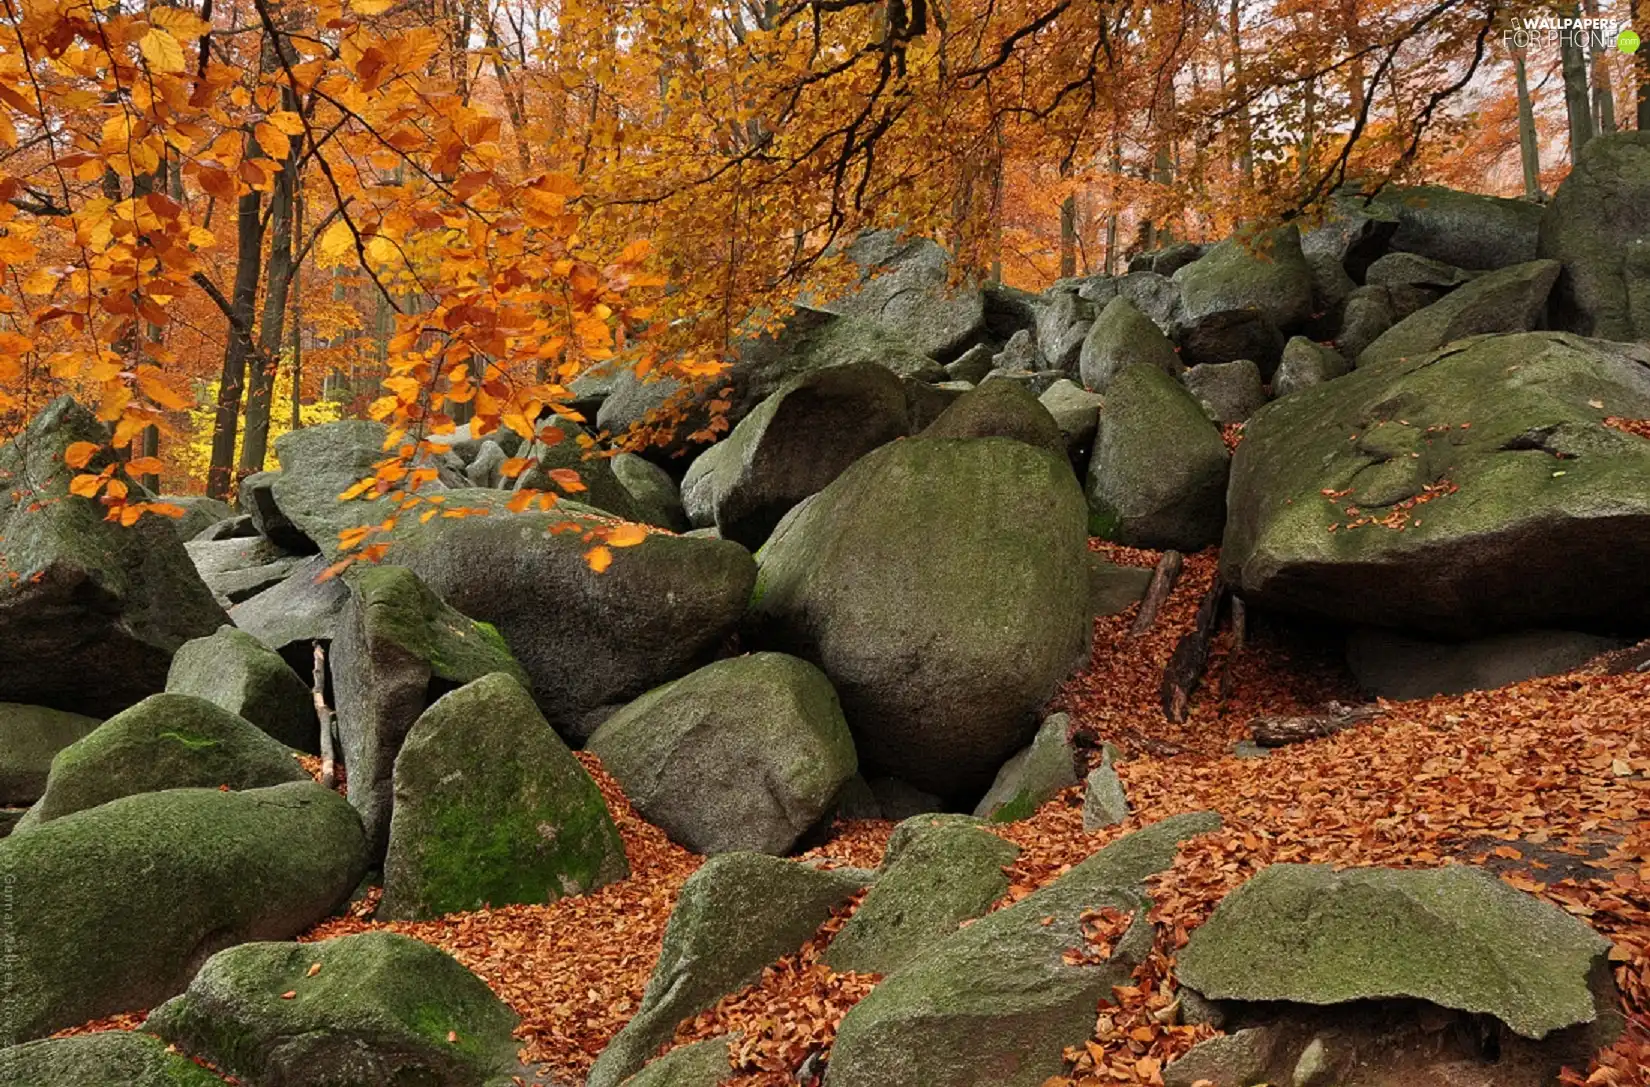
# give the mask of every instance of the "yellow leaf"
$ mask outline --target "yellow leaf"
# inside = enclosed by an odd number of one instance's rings
[[[75,476],[70,485],[70,492],[78,496],[90,498],[96,497],[102,487],[104,480],[103,476],[88,474],[83,474]]]
[[[612,553],[606,546],[598,546],[585,553],[587,563],[591,569],[598,573],[604,572],[610,566],[612,559]]]
[[[192,397],[171,385],[163,372],[157,367],[145,364],[136,368],[136,382],[140,393],[157,406],[170,411],[183,411],[195,406]]]
[[[268,123],[288,136],[298,136],[304,133],[304,122],[298,113],[290,111],[276,111],[269,114],[266,119]]]
[[[633,523],[625,523],[615,527],[607,534],[606,541],[612,547],[630,547],[641,543],[647,538],[648,534],[645,528],[641,525]]]
[[[254,126],[254,137],[265,153],[277,160],[285,160],[290,153],[291,141],[287,134],[279,128],[269,122],[260,122]]]
[[[619,256],[618,263],[623,264],[633,264],[640,263],[647,255],[651,248],[650,243],[647,239],[637,239],[627,244]]]
[[[64,461],[70,468],[83,469],[98,452],[100,447],[96,443],[84,441],[71,443],[66,449],[64,455]]]
[[[323,233],[317,243],[317,261],[323,267],[333,267],[341,264],[354,249],[354,236],[346,222],[340,219],[331,224]]]
[[[62,278],[45,267],[39,267],[22,280],[21,287],[24,293],[38,296],[51,295]]]
[[[154,72],[173,74],[185,71],[186,61],[181,44],[169,31],[158,27],[152,27],[139,41],[139,48],[150,68]]]
[[[351,0],[351,9],[362,16],[375,16],[388,11],[394,6],[394,0]]]
[[[210,23],[191,12],[181,8],[169,7],[151,7],[146,18],[151,26],[162,28],[181,41],[197,39],[209,32],[211,28]]]

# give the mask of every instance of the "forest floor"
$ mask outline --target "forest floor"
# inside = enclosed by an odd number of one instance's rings
[[[1319,712],[1325,701],[1350,698],[1349,679],[1326,640],[1264,627],[1251,630],[1247,647],[1229,655],[1224,634],[1183,725],[1167,723],[1159,706],[1160,676],[1177,637],[1189,630],[1218,558],[1212,551],[1191,557],[1173,596],[1146,637],[1129,638],[1135,610],[1097,620],[1092,663],[1056,696],[1054,707],[1072,714],[1080,740],[1110,740],[1124,752],[1117,768],[1135,813],[1122,827],[1083,831],[1079,786],[1046,803],[1031,819],[995,829],[1022,848],[1003,905],[1029,893],[1124,833],[1175,813],[1217,810],[1224,828],[1192,840],[1152,886],[1157,944],[1130,986],[1115,991],[1087,1045],[1069,1051],[1071,1075],[1061,1085],[1160,1084],[1159,1070],[1211,1031],[1176,1024],[1169,973],[1175,951],[1217,902],[1273,861],[1430,867],[1455,860],[1488,866],[1509,882],[1588,921],[1615,942],[1612,955],[1629,1031],[1590,1068],[1576,1069],[1566,1083],[1650,1087],[1650,677],[1573,673],[1494,691],[1383,705],[1381,717],[1329,738],[1239,760],[1229,754],[1255,715]],[[387,926],[444,948],[485,979],[520,1015],[524,1058],[543,1070],[543,1083],[580,1084],[592,1061],[636,1010],[681,884],[700,861],[635,815],[610,777],[583,754],[611,805],[628,848],[632,877],[585,896],[543,906],[516,906],[435,920],[376,926],[366,900],[352,916],[320,925],[305,940]],[[817,957],[852,903],[808,945],[677,1031],[680,1042],[737,1031],[740,1087],[781,1087],[810,1052],[828,1047],[838,1021],[874,985],[875,977],[830,972]],[[827,843],[809,853],[835,862],[874,868],[892,825],[876,822],[838,823]],[[1150,566],[1154,553],[1104,547],[1115,562]],[[97,1025],[134,1025],[135,1016]]]

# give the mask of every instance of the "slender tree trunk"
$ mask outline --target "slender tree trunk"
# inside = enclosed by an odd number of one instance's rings
[[[1609,52],[1613,50],[1613,44],[1600,42],[1601,33],[1589,30],[1587,38],[1591,64],[1592,94],[1592,108],[1597,134],[1613,133],[1616,129],[1613,86],[1609,68]],[[1599,0],[1583,0],[1583,8],[1588,18],[1597,18],[1599,14]]]
[[[1576,40],[1572,31],[1566,31],[1561,34],[1560,47],[1562,72],[1569,127],[1571,165],[1576,164],[1583,149],[1595,133],[1591,114],[1586,61],[1582,47]],[[1563,12],[1568,18],[1578,18],[1577,7],[1572,3]]]
[[[1521,48],[1514,50],[1515,73],[1517,96],[1520,142],[1525,198],[1539,203],[1543,198],[1540,180],[1539,143],[1528,82],[1525,51]]]
[[[1636,128],[1641,131],[1650,131],[1650,43],[1643,43],[1633,57],[1633,68],[1636,78]],[[1646,25],[1650,20],[1642,17],[1650,13],[1650,7],[1645,0],[1630,0],[1630,19],[1632,27],[1650,30]],[[1641,33],[1641,37],[1650,38],[1650,33]]]
[[[227,346],[220,375],[206,493],[210,497],[225,499],[230,495],[247,363],[255,350],[251,337],[261,272],[263,225],[261,211],[261,194],[254,190],[241,196],[237,203],[237,263],[230,301],[230,323]]]
[[[1108,276],[1115,275],[1117,271],[1117,258],[1119,238],[1119,222],[1117,185],[1122,176],[1121,149],[1119,136],[1114,131],[1110,161],[1110,171],[1113,179],[1110,209],[1106,223],[1104,274]]]
[[[1236,116],[1238,143],[1238,170],[1241,182],[1246,185],[1254,183],[1254,171],[1251,122],[1246,100],[1246,82],[1244,73],[1240,23],[1240,0],[1231,0],[1228,19],[1231,42],[1233,73],[1233,86],[1239,102]]]
[[[302,267],[301,261],[294,264],[291,277],[292,318],[289,347],[292,371],[291,380],[289,430],[298,430],[302,424],[302,389],[303,367],[302,351],[303,343],[303,305],[301,275]],[[302,239],[304,231],[305,200],[300,186],[294,193],[294,239]]]
[[[1060,207],[1060,278],[1070,278],[1076,276],[1077,262],[1077,201],[1075,192],[1067,194]]]
[[[271,195],[269,256],[262,312],[258,333],[258,353],[251,370],[246,409],[246,427],[239,463],[242,476],[263,470],[267,454],[275,373],[285,336],[285,318],[294,268],[293,205],[295,195],[298,145],[295,141],[290,155],[276,181]],[[296,109],[296,102],[290,100],[284,103],[286,109]]]

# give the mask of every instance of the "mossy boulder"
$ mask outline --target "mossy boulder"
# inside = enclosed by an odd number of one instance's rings
[[[611,467],[616,478],[629,494],[638,519],[648,524],[675,532],[682,532],[689,528],[678,485],[664,469],[635,453],[623,452],[611,458]]]
[[[680,1022],[757,980],[763,968],[801,947],[834,910],[861,887],[853,877],[755,853],[729,853],[710,858],[683,886],[665,932],[658,962],[650,977],[637,1013],[597,1059],[586,1087],[615,1087],[638,1070],[672,1035]]]
[[[1346,621],[1459,637],[1524,627],[1575,629],[1640,623],[1650,611],[1650,583],[1641,575],[1650,557],[1650,442],[1603,424],[1605,417],[1650,418],[1650,349],[1548,332],[1481,337],[1422,357],[1381,364],[1274,402],[1251,419],[1234,461],[1222,561],[1226,579],[1255,604]]]
[[[674,1048],[663,1056],[650,1062],[639,1072],[624,1081],[624,1087],[716,1087],[735,1075],[729,1056],[731,1037],[724,1036]]]
[[[445,952],[410,937],[381,930],[310,943],[256,942],[224,950],[209,959],[184,992],[155,1009],[143,1028],[253,1084],[303,1084],[307,1087],[478,1087],[516,1068],[515,1015],[484,982]]]
[[[1291,337],[1285,346],[1280,363],[1273,379],[1273,396],[1278,397],[1340,377],[1352,369],[1346,359],[1335,349],[1302,336]]]
[[[405,567],[385,565],[358,568],[349,574],[351,596],[342,614],[330,662],[350,800],[360,810],[375,856],[381,856],[388,837],[395,760],[412,725],[439,694],[499,671],[526,683],[526,676],[495,628],[474,621],[441,601],[418,577]]]
[[[227,626],[208,637],[187,642],[173,658],[167,681],[167,692],[205,699],[249,721],[285,746],[311,752],[318,748],[318,722],[311,688],[280,655],[248,633]]]
[[[1532,260],[1537,256],[1537,240],[1542,217],[1542,206],[1526,200],[1495,197],[1434,186],[1386,188],[1376,197],[1373,209],[1396,220],[1397,226],[1389,241],[1391,249],[1414,253],[1464,269],[1496,269]]]
[[[1581,334],[1622,341],[1650,342],[1650,131],[1607,133],[1589,141],[1540,219],[1539,254],[1563,263],[1554,298],[1554,326]]]
[[[1111,383],[1086,477],[1090,534],[1134,547],[1196,551],[1219,540],[1225,517],[1225,495],[1230,458],[1217,427],[1181,383],[1152,366],[1130,366]]]
[[[580,503],[628,520],[638,520],[639,516],[633,497],[618,478],[609,458],[601,453],[592,434],[577,423],[554,416],[538,423],[538,436],[522,453],[529,462],[529,466],[507,485],[518,491],[526,489],[551,492],[560,490],[550,474],[558,470],[575,472],[584,488],[577,496]]]
[[[585,532],[612,525],[566,501],[552,511],[514,514],[505,509],[509,497],[498,491],[460,490],[447,493],[451,504],[489,510],[488,515],[400,524],[394,532],[390,560],[411,568],[438,596],[459,612],[495,627],[526,671],[538,707],[563,736],[583,738],[613,709],[710,661],[744,613],[757,570],[749,552],[737,543],[653,533],[638,545],[614,550],[610,566],[599,574],[588,565]]]
[[[0,807],[32,805],[43,794],[53,758],[61,751],[92,732],[100,723],[97,719],[43,707],[0,702]]]
[[[273,446],[281,471],[267,475],[265,507],[273,503],[273,511],[265,510],[263,515],[290,524],[290,532],[264,533],[291,550],[302,540],[332,560],[340,556],[340,531],[381,522],[394,510],[393,498],[360,498],[341,502],[338,496],[375,472],[375,465],[393,454],[383,448],[390,432],[384,424],[367,420],[346,420],[298,429],[279,436]],[[440,489],[440,484],[431,481],[421,491]],[[295,531],[300,540],[289,538]]]
[[[1213,247],[1207,254],[1175,271],[1173,281],[1179,286],[1181,303],[1177,338],[1186,364],[1223,363],[1246,357],[1256,362],[1269,379],[1283,344],[1281,335],[1302,326],[1312,315],[1314,275],[1302,252],[1298,227],[1291,225],[1262,232],[1246,229]]]
[[[1389,998],[1418,998],[1446,1008],[1491,1015],[1522,1036],[1537,1040],[1565,1027],[1593,1021],[1598,1012],[1589,980],[1611,946],[1609,940],[1557,907],[1515,889],[1483,871],[1458,865],[1432,870],[1352,869],[1337,871],[1326,865],[1274,864],[1228,895],[1177,956],[1177,977],[1205,997],[1222,1000],[1277,1001],[1319,1005]]]
[[[1064,441],[1066,453],[1074,465],[1086,464],[1086,460],[1098,427],[1099,415],[1104,403],[1104,397],[1097,393],[1089,392],[1070,380],[1058,380],[1037,398],[1054,420]]]
[[[891,860],[886,860],[872,889],[825,951],[824,960],[832,970],[890,975],[954,934],[962,922],[981,916],[1009,890],[1009,880],[1003,870],[1020,852],[1018,847],[976,825],[919,816],[903,825],[918,824]]]
[[[168,1050],[165,1044],[149,1034],[120,1030],[112,1030],[32,1042],[0,1050],[0,1087],[222,1087],[225,1081],[184,1056]]]
[[[953,258],[934,241],[922,238],[901,239],[889,231],[871,231],[860,235],[845,249],[848,256],[863,269],[861,282],[851,294],[830,306],[834,311],[866,319],[910,342],[920,354],[948,362],[986,335],[986,296],[971,284],[957,286],[952,282]]]
[[[787,383],[740,421],[726,439],[697,458],[684,479],[690,519],[697,528],[715,524],[722,537],[756,549],[793,505],[822,489],[863,454],[910,432],[909,411],[899,379],[888,369],[873,362],[859,362],[806,373]]]
[[[126,796],[169,789],[197,787],[245,790],[311,779],[287,748],[240,717],[206,700],[187,695],[165,693],[153,696],[109,720],[56,755],[43,795],[18,827],[19,831]]]
[[[496,672],[443,696],[418,718],[395,760],[393,804],[380,917],[417,919],[516,903],[542,903],[592,890],[630,874],[622,842],[596,784],[546,722],[517,678]]]
[[[1423,355],[1462,338],[1481,334],[1520,332],[1536,328],[1542,321],[1548,298],[1561,267],[1556,261],[1537,260],[1504,268],[1479,277],[1399,321],[1356,356],[1359,368],[1396,358]]]
[[[1241,359],[1225,363],[1207,363],[1189,368],[1181,377],[1183,383],[1211,420],[1219,424],[1242,423],[1268,401],[1260,368],[1251,360]]]
[[[211,953],[248,940],[288,939],[316,924],[346,899],[366,871],[366,850],[359,817],[342,798],[312,781],[239,792],[184,788],[124,797],[0,840],[0,878],[11,904],[7,970],[0,974],[0,1044],[13,1044],[109,1014],[151,1007],[182,990]]]
[[[337,577],[322,578],[330,564],[324,555],[313,555],[293,567],[281,582],[233,606],[229,614],[236,627],[256,638],[267,647],[281,653],[301,676],[308,669],[312,675],[313,641],[331,642],[335,637],[339,618],[349,595],[347,581]]]
[[[1117,295],[1108,302],[1090,327],[1082,344],[1079,360],[1079,375],[1083,387],[1094,393],[1104,393],[1114,378],[1129,366],[1140,364],[1151,366],[1177,378],[1185,368],[1174,345],[1155,323],[1126,298]]]
[[[1128,817],[1131,810],[1124,787],[1115,768],[1117,750],[1111,743],[1102,745],[1102,761],[1086,776],[1083,809],[1083,825],[1086,832],[1123,823]]]
[[[1181,841],[1219,826],[1218,817],[1203,813],[1173,817],[1118,840],[1014,905],[985,915],[955,932],[880,983],[841,1020],[826,1079],[827,1087],[1037,1087],[1064,1070],[1063,1051],[1092,1035],[1096,1007],[1115,985],[1123,985],[1151,948],[1150,902],[1140,884],[1172,863]],[[1082,931],[1085,913],[1110,908],[1130,918],[1109,955],[1096,961]]]
[[[1022,384],[1010,381],[992,380],[964,393],[919,435],[928,439],[1001,437],[1018,440],[1060,456],[1066,456],[1066,442],[1058,424],[1048,409]]]
[[[16,441],[0,447],[0,679],[0,700],[52,707],[101,718],[163,689],[172,653],[187,640],[212,633],[228,619],[196,571],[168,518],[150,515],[127,527],[106,520],[102,504],[69,493],[70,480],[81,472],[64,464],[64,451],[75,442],[89,442],[103,449],[82,470],[96,474],[110,465],[109,430],[75,400],[61,396],[39,412]],[[137,488],[117,467],[114,478]]]
[[[1098,617],[1116,615],[1141,602],[1153,576],[1152,568],[1115,564],[1106,559],[1101,552],[1090,551],[1089,556],[1089,604],[1091,615]]]
[[[703,854],[748,850],[782,855],[825,814],[837,793],[857,771],[856,751],[835,692],[823,672],[808,662],[781,653],[758,653],[716,662],[646,694],[608,719],[589,739],[588,748],[614,776],[637,811],[688,848]]]
[[[862,761],[872,774],[890,774],[935,794],[963,794],[984,788],[1005,759],[1029,740],[1037,724],[1036,711],[1087,653],[1090,631],[1083,504],[1080,491],[1066,459],[1009,438],[903,440],[870,453],[787,518],[762,550],[748,628],[752,645],[789,652],[819,665],[836,688]]]
[[[999,771],[991,787],[975,808],[974,814],[994,822],[1010,822],[1028,818],[1044,803],[1066,788],[1078,783],[1077,756],[1069,737],[1071,721],[1065,713],[1051,715],[1044,720],[1030,745],[1007,761]]]

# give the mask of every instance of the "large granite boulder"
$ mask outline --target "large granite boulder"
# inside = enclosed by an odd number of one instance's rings
[[[858,770],[855,749],[834,690],[823,672],[808,662],[779,653],[758,653],[717,662],[646,694],[608,719],[590,738],[587,749],[598,756],[642,816],[665,830],[674,840],[700,854],[746,850],[783,855],[826,812],[841,788]]]
[[[1375,206],[1398,221],[1389,243],[1391,249],[1414,253],[1465,269],[1496,269],[1532,260],[1537,256],[1537,237],[1542,218],[1542,207],[1529,201],[1480,195],[1433,186],[1390,188],[1376,196]]]
[[[61,751],[92,732],[100,723],[97,719],[48,708],[10,703],[0,703],[0,808],[26,806],[34,803],[44,792],[53,758]]]
[[[598,1058],[587,1080],[587,1087],[618,1087],[671,1038],[680,1022],[757,980],[764,968],[807,942],[832,911],[862,887],[853,877],[755,853],[729,853],[710,858],[685,882],[665,930],[661,952],[636,1013]]]
[[[1536,260],[1490,272],[1449,293],[1444,298],[1414,312],[1388,329],[1357,356],[1357,366],[1363,367],[1394,358],[1421,355],[1468,336],[1491,333],[1531,331],[1539,326],[1560,267],[1556,261]]]
[[[0,1087],[223,1087],[223,1080],[148,1034],[121,1030],[106,1031],[30,1042],[0,1050]]]
[[[381,856],[388,840],[395,760],[409,731],[436,695],[500,671],[526,683],[527,678],[494,627],[473,621],[444,603],[407,568],[387,565],[357,568],[349,574],[351,596],[341,620],[331,659],[331,670],[350,801],[360,811],[375,858]]]
[[[1360,1000],[1415,998],[1447,1008],[1491,1015],[1522,1036],[1538,1039],[1563,1028],[1592,1021],[1598,1013],[1589,979],[1604,962],[1611,941],[1557,907],[1517,890],[1481,870],[1459,865],[1427,870],[1356,868],[1338,871],[1327,865],[1273,864],[1228,896],[1177,955],[1176,977],[1206,998],[1324,1005]]]
[[[42,797],[18,825],[18,832],[128,795],[189,787],[247,790],[310,779],[290,750],[242,718],[210,702],[188,695],[161,693],[117,715],[56,755]]]
[[[1000,437],[1016,439],[1063,457],[1067,455],[1066,440],[1052,414],[1024,385],[1014,381],[991,380],[965,393],[950,405],[920,436],[927,439]]]
[[[863,269],[863,280],[853,292],[828,307],[844,314],[868,319],[909,341],[918,352],[943,362],[955,357],[981,338],[986,330],[986,310],[984,294],[971,286],[955,287],[951,281],[952,259],[938,244],[926,239],[902,240],[885,231],[872,231],[858,237],[846,252]]]
[[[167,693],[199,697],[247,720],[287,747],[308,751],[317,750],[319,728],[312,689],[278,653],[244,631],[228,626],[207,637],[187,642],[174,657],[167,678]]]
[[[232,607],[229,614],[235,626],[281,654],[300,675],[311,674],[314,641],[329,642],[336,636],[337,624],[349,595],[347,583],[341,578],[325,576],[330,563],[325,556],[314,554],[293,568],[281,582]]]
[[[270,475],[267,486],[269,497],[279,515],[321,553],[335,559],[340,553],[340,531],[380,522],[392,512],[394,499],[365,496],[344,502],[337,497],[374,473],[376,465],[394,454],[384,448],[390,432],[384,424],[366,420],[347,420],[293,430],[277,438],[273,447],[282,470]],[[440,491],[442,485],[433,481],[421,488],[421,493]],[[289,548],[290,541],[276,540]]]
[[[1416,699],[1503,687],[1534,677],[1554,675],[1570,671],[1603,654],[1624,647],[1621,640],[1583,632],[1544,630],[1513,631],[1464,642],[1447,642],[1411,637],[1378,627],[1362,627],[1348,636],[1347,663],[1360,688],[1370,695],[1395,700]]]
[[[1219,540],[1225,517],[1225,495],[1230,457],[1218,429],[1180,382],[1152,366],[1131,366],[1111,384],[1088,469],[1086,484],[1090,534],[1135,547],[1195,551]]]
[[[496,672],[441,697],[413,724],[394,763],[394,796],[379,916],[418,919],[517,903],[540,904],[593,890],[630,874],[623,845],[596,784],[540,714],[526,690],[508,673]]]
[[[76,470],[63,463],[66,449],[81,441],[101,448],[82,470],[95,475],[109,465],[109,429],[71,398],[61,396],[39,412],[16,441],[0,447],[0,687],[0,700],[48,706],[94,716],[110,715],[163,688],[172,655],[185,641],[212,633],[228,619],[197,573],[168,518],[152,514],[127,527],[105,520],[101,504],[69,493]],[[135,487],[117,468],[115,478]]]
[[[156,1008],[143,1028],[250,1084],[470,1087],[509,1082],[502,1078],[517,1067],[513,1030],[518,1018],[480,979],[444,951],[410,937],[384,931],[371,931],[310,943],[260,942],[242,944],[213,954],[183,992]]]
[[[865,767],[942,795],[983,790],[1003,760],[1025,743],[1036,727],[1036,711],[1086,653],[1091,628],[1086,606],[1087,567],[1082,496],[1065,458],[1007,438],[899,441],[870,453],[783,521],[762,551],[749,622],[750,644],[782,650],[819,664],[835,686]]]
[[[1181,841],[1219,826],[1218,817],[1203,813],[1174,817],[1116,841],[1029,896],[956,931],[882,981],[841,1020],[826,1078],[826,1087],[1036,1087],[1065,1070],[1063,1051],[1092,1036],[1097,1005],[1117,985],[1124,985],[1152,947],[1151,904],[1141,885],[1148,877],[1170,866]],[[1084,922],[1109,910],[1125,928],[1103,952],[1083,937]]]
[[[241,792],[179,788],[125,797],[0,840],[0,880],[11,904],[7,968],[0,976],[0,999],[8,1013],[0,1022],[0,1045],[17,1043],[109,1014],[148,1008],[181,991],[213,952],[250,940],[291,938],[316,924],[347,898],[365,872],[367,860],[360,819],[342,798],[312,781]]]
[[[1313,312],[1314,273],[1302,254],[1299,229],[1293,225],[1262,233],[1244,232],[1218,244],[1206,255],[1176,271],[1173,278],[1180,288],[1181,302],[1179,341],[1186,364],[1223,363],[1246,357],[1258,363],[1268,379],[1283,345],[1281,334],[1304,324]]]
[[[1539,255],[1563,262],[1554,298],[1555,327],[1605,339],[1650,342],[1650,131],[1608,133],[1589,141],[1542,216],[1539,234]]]
[[[737,424],[728,437],[699,456],[684,477],[683,490],[690,521],[698,528],[714,524],[722,537],[756,549],[793,505],[821,489],[863,454],[909,432],[909,411],[900,381],[889,369],[869,361],[809,372],[783,386]]]
[[[1604,425],[1605,417],[1650,418],[1650,350],[1552,332],[1480,337],[1431,354],[1384,363],[1274,402],[1251,419],[1234,460],[1222,560],[1226,580],[1253,603],[1335,619],[1459,637],[1524,626],[1576,628],[1640,623],[1650,607],[1650,585],[1641,574],[1650,556],[1650,442]]]
[[[1178,376],[1185,368],[1174,345],[1160,329],[1127,299],[1119,296],[1107,303],[1091,326],[1080,348],[1079,371],[1083,387],[1093,392],[1104,393],[1115,376],[1128,366],[1142,364],[1153,366],[1172,376]]]

